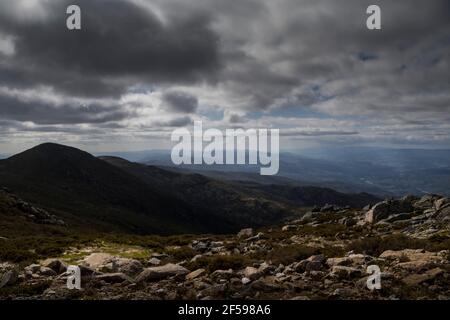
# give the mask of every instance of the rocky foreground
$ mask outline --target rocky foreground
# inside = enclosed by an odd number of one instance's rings
[[[386,200],[361,210],[357,210],[329,205],[321,208],[315,208],[279,226],[260,230],[244,229],[236,235],[222,236],[191,236],[179,241],[178,245],[170,244],[158,250],[131,243],[127,245],[100,241],[86,245],[68,248],[63,255],[42,260],[26,266],[5,261],[0,264],[0,298],[5,299],[296,299],[300,300],[317,299],[450,299],[450,199],[432,195],[419,198],[409,196],[398,200]],[[66,285],[68,264],[81,267],[82,290],[69,290]],[[381,289],[368,290],[367,283],[369,265],[377,265],[381,271]]]

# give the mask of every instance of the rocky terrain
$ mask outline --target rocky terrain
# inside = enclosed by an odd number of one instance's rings
[[[9,261],[3,260],[0,265],[0,299],[295,299],[299,300],[318,299],[450,299],[450,198],[428,195],[421,198],[410,196],[397,200],[389,199],[360,210],[330,205],[314,208],[280,225],[256,230],[247,228],[234,235],[196,235],[150,238],[144,236],[99,238],[64,246],[58,254],[40,255],[44,259]],[[66,285],[68,265],[80,265],[82,290],[69,290]],[[381,271],[381,289],[369,290],[366,285],[368,277],[367,269],[368,265],[377,265]],[[0,242],[12,241],[5,237]]]

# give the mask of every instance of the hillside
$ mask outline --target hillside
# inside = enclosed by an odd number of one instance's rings
[[[383,300],[414,299],[431,299],[448,300],[450,296],[450,198],[429,195],[421,198],[408,197],[380,202],[365,210],[338,208],[327,206],[308,212],[299,219],[287,221],[283,224],[259,229],[243,229],[238,234],[218,235],[183,235],[167,237],[100,234],[78,237],[68,234],[55,234],[51,243],[46,237],[39,240],[33,238],[18,244],[16,240],[5,237],[0,237],[0,299],[136,299],[140,300],[207,299],[243,299],[248,300],[271,299],[318,300],[378,299]],[[81,269],[81,290],[68,290],[66,269],[68,265],[78,265]],[[381,273],[381,288],[372,291],[367,285],[369,266],[379,266]],[[2,197],[15,201],[7,191]],[[19,248],[20,244],[28,249],[33,248],[33,252]]]
[[[334,204],[343,206],[362,207],[379,199],[367,194],[343,194],[330,189],[311,187],[299,187],[287,185],[274,185],[214,179],[196,173],[174,172],[157,167],[134,163],[115,157],[95,157],[88,153],[71,147],[47,143],[0,161],[0,177],[1,185],[10,189],[14,194],[66,222],[70,229],[76,228],[82,231],[121,232],[139,234],[216,233],[234,232],[245,227],[260,227],[279,223],[289,217],[300,214],[304,207],[312,207],[316,205]]]
[[[228,226],[225,221],[218,220],[223,224],[216,224],[218,218],[212,219],[206,212],[196,212],[180,199],[173,196],[169,190],[160,190],[156,187],[147,184],[132,175],[93,156],[77,149],[53,144],[44,144],[7,159],[0,161],[0,180],[3,186],[8,187],[26,200],[64,217],[67,220],[77,226],[95,228],[106,231],[118,231],[136,233],[152,233],[215,232],[226,231]]]
[[[8,187],[26,200],[55,213],[76,226],[94,228],[105,231],[118,231],[136,233],[158,233],[162,234],[211,232],[216,233],[230,232],[249,225],[259,226],[278,221],[290,214],[290,210],[283,205],[258,199],[246,200],[244,195],[226,190],[227,186],[220,183],[211,182],[207,189],[194,189],[192,193],[200,192],[203,204],[182,195],[189,191],[189,185],[200,186],[204,184],[204,179],[201,175],[190,176],[185,180],[178,180],[172,184],[173,176],[170,172],[154,168],[152,172],[133,174],[78,149],[54,144],[43,144],[0,162],[0,180],[3,186]],[[149,175],[155,178],[149,180]]]

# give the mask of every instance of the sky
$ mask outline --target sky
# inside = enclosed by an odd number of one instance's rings
[[[394,1],[336,0],[8,0],[0,3],[0,154],[11,154],[44,142],[56,142],[79,147],[91,152],[145,150],[171,148],[171,131],[181,127],[193,128],[193,121],[202,120],[205,128],[280,128],[280,149],[293,150],[314,146],[373,146],[450,148],[450,5],[448,0],[398,0]],[[66,28],[66,7],[76,3],[81,9],[81,30],[71,31]],[[381,7],[382,30],[368,30],[366,9],[372,3]]]

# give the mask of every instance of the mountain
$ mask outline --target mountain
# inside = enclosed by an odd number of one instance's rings
[[[185,165],[179,166],[172,170],[184,169],[214,178],[233,180],[250,181],[265,184],[293,184],[303,186],[313,186],[330,188],[345,193],[355,193],[364,192],[376,195],[380,197],[400,197],[406,194],[422,195],[432,193],[450,195],[448,187],[450,179],[450,150],[407,149],[374,148],[366,147],[332,147],[328,148],[305,149],[294,152],[280,152],[280,169],[276,177],[261,177],[258,173],[259,165],[229,165],[225,166],[217,165]],[[154,153],[148,152],[141,162],[151,165],[164,166],[171,166],[170,151],[159,151]],[[280,183],[281,178],[285,181]]]
[[[158,167],[145,165],[131,162],[117,157],[101,157],[99,158],[115,166],[140,179],[149,185],[153,186],[160,190],[170,190],[175,197],[182,200],[190,205],[195,212],[210,212],[210,214],[226,220],[227,224],[237,228],[246,225],[258,225],[260,226],[278,222],[292,214],[296,211],[296,207],[286,205],[286,201],[274,201],[270,195],[265,195],[258,191],[244,188],[238,184],[219,180],[212,179],[202,175],[194,173],[182,173],[165,170]]]
[[[121,231],[135,233],[215,233],[231,232],[250,225],[258,226],[279,221],[291,213],[290,209],[281,204],[260,199],[256,199],[232,190],[219,182],[209,181],[207,185],[204,177],[199,175],[187,176],[175,176],[170,172],[158,168],[148,169],[143,173],[129,172],[80,150],[56,144],[43,144],[0,162],[0,178],[1,184],[13,190],[26,200],[62,216],[76,226],[98,228],[107,231]],[[173,183],[174,178],[180,178]],[[150,181],[149,176],[155,177]]]
[[[264,216],[264,207],[270,206],[274,212],[280,203],[296,207],[322,206],[326,204],[347,205],[354,207],[363,207],[368,204],[376,202],[380,199],[367,193],[353,194],[345,194],[328,188],[312,187],[308,186],[302,187],[285,178],[261,176],[261,179],[251,179],[252,173],[228,173],[233,179],[223,180],[226,174],[217,175],[216,179],[181,169],[169,171],[158,167],[135,163],[116,157],[99,157],[102,159],[142,179],[151,185],[156,185],[160,188],[166,188],[179,191],[179,196],[194,206],[216,207],[220,211],[224,208],[228,209],[231,205],[235,206],[234,210],[221,213],[221,215],[233,215],[233,211],[239,215],[235,218],[241,218],[246,215],[246,207],[255,205],[255,200],[265,205],[258,209],[260,214],[256,219],[271,220],[270,217]]]
[[[46,212],[56,220],[62,219],[69,228],[144,234],[209,233],[229,233],[250,226],[256,227],[276,224],[299,212],[305,207],[329,203],[340,205],[363,206],[378,199],[366,194],[356,194],[348,195],[324,188],[303,188],[287,183],[282,179],[263,184],[251,181],[228,181],[212,178],[196,173],[171,171],[158,167],[135,163],[116,157],[96,157],[78,149],[61,145],[46,143],[33,148],[4,160],[0,160],[0,177],[1,185],[11,190],[23,199]]]
[[[165,233],[222,231],[216,227],[217,221],[224,222],[223,229],[227,230],[225,222],[219,219],[214,219],[205,212],[194,212],[190,206],[174,196],[168,190],[160,190],[143,182],[139,179],[87,153],[74,148],[53,144],[43,144],[7,159],[0,161],[0,180],[3,185],[13,190],[25,199],[63,216],[76,225],[89,226],[106,230],[124,231],[135,233]]]

